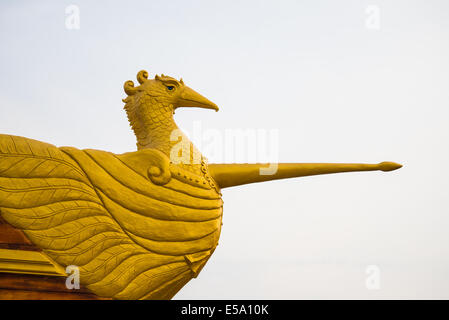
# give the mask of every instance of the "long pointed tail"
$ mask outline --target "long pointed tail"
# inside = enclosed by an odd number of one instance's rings
[[[392,171],[401,168],[402,165],[392,162],[382,162],[378,164],[349,164],[327,163],[288,163],[272,164],[269,166],[265,164],[209,164],[208,168],[212,176],[220,188],[224,188],[252,183],[282,179],[305,176],[327,174],[344,172],[365,171],[374,171],[378,170],[385,171]]]

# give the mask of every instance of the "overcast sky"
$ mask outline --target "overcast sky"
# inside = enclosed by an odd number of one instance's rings
[[[266,133],[277,132],[276,156],[280,162],[377,162],[388,160],[404,164],[403,168],[394,172],[353,173],[302,178],[223,189],[224,207],[223,228],[219,246],[197,279],[191,281],[175,298],[182,299],[244,299],[449,298],[449,2],[445,0],[397,1],[312,0],[308,1],[174,1],[1,1],[0,9],[0,133],[19,135],[55,144],[98,149],[121,153],[135,150],[135,138],[129,127],[123,107],[123,82],[134,79],[139,70],[147,69],[151,77],[161,73],[183,78],[185,83],[217,104],[221,111],[190,109],[176,111],[175,118],[179,126],[190,133],[200,125],[202,132],[218,132],[224,140],[226,130],[249,129]],[[224,161],[221,156],[207,148],[210,162]],[[79,8],[79,29],[69,17]],[[201,137],[191,137],[199,145]]]

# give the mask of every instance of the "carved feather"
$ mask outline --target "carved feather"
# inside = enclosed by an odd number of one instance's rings
[[[203,176],[197,175],[172,164],[163,153],[150,149],[119,155],[97,150],[80,150],[73,148],[57,148],[52,145],[29,139],[7,135],[0,135],[0,214],[9,223],[15,227],[23,230],[27,237],[61,266],[75,265],[79,267],[81,283],[100,296],[121,299],[169,299],[186,283],[198,274],[216,247],[221,230],[222,202],[220,195]]]

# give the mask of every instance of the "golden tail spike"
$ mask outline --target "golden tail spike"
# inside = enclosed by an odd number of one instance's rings
[[[209,164],[209,169],[212,176],[220,188],[224,188],[253,183],[305,176],[346,172],[367,171],[374,171],[378,170],[385,171],[390,171],[398,169],[403,166],[393,162],[382,162],[378,164],[363,164],[325,163],[289,163],[271,164],[272,170],[272,174],[268,173],[268,164]],[[263,170],[267,170],[264,175]]]
[[[403,165],[392,162],[382,162],[378,164],[379,168],[379,170],[381,170],[385,172],[396,170],[402,167],[402,166]]]

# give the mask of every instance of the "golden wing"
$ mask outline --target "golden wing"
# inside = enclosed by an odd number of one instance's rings
[[[95,150],[80,150],[73,148],[57,148],[52,145],[16,136],[0,135],[0,214],[7,222],[23,231],[31,241],[62,266],[75,265],[79,267],[81,283],[100,296],[121,299],[169,299],[192,278],[197,276],[217,245],[221,229],[222,205],[221,197],[210,180],[172,165],[165,155],[156,150],[145,150],[121,155]]]

